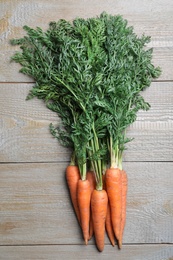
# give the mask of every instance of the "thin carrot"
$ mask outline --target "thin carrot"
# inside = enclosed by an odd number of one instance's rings
[[[89,235],[88,240],[90,240],[93,236],[94,232],[93,225],[92,214],[90,209],[90,215],[89,228]]]
[[[122,245],[123,233],[125,225],[126,219],[126,203],[127,191],[127,187],[128,183],[127,176],[126,172],[123,170],[121,171],[122,179],[122,215],[121,219],[120,236],[118,242],[119,247],[121,250]]]
[[[92,171],[88,171],[87,174],[87,179],[90,183],[91,195],[93,191],[96,187],[96,182],[94,174]],[[91,210],[90,212],[90,216],[89,231],[89,236],[88,240],[90,240],[92,237],[94,232],[93,227],[92,212]]]
[[[113,246],[115,246],[115,237],[112,224],[111,216],[110,205],[108,200],[107,214],[106,217],[106,223],[105,223],[107,234],[112,245]]]
[[[87,246],[89,235],[89,230],[90,212],[90,205],[91,195],[90,184],[88,180],[80,180],[78,181],[77,190],[77,197],[79,210],[80,214],[81,226],[85,243]]]
[[[105,225],[107,234],[112,245],[113,246],[115,246],[115,237],[113,229],[111,217],[110,206],[109,199],[108,202],[107,209],[106,220]],[[105,176],[105,174],[102,175],[103,183],[103,189],[107,190],[106,189]]]
[[[100,252],[103,251],[104,247],[105,228],[105,223],[107,211],[107,207],[108,199],[107,194],[105,190],[94,190],[91,197],[91,206],[93,223],[94,231],[95,238],[97,247]]]
[[[73,165],[69,165],[66,169],[66,178],[68,186],[70,193],[70,195],[74,210],[76,214],[77,218],[80,224],[80,216],[78,204],[77,199],[77,184],[80,178],[80,175],[78,166]]]
[[[120,238],[120,232],[122,213],[122,194],[121,177],[121,173],[119,169],[120,168],[108,168],[106,172],[106,187],[109,200],[110,204],[111,216],[112,224],[115,235],[118,241]]]

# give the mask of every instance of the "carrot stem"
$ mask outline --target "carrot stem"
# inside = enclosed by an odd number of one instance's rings
[[[97,190],[101,190],[103,189],[102,174],[102,163],[100,158],[93,158],[93,166],[96,178],[96,188]],[[100,147],[99,142],[95,129],[94,122],[92,128],[93,134],[93,138],[91,139],[91,143],[92,151],[93,155],[97,154],[98,150],[99,152]]]
[[[83,163],[82,168],[82,180],[86,180],[86,176],[87,170],[86,163]]]
[[[77,162],[78,160],[78,165],[80,173],[81,178],[82,180],[86,180],[87,169],[86,158],[86,149],[85,149],[82,155],[82,158],[76,158],[78,159]]]
[[[112,136],[110,136],[110,158],[111,168],[117,168],[116,155],[116,153],[114,149],[113,148],[113,143]]]
[[[70,164],[68,165],[75,166],[76,165],[75,160],[76,159],[75,152],[73,150],[71,157]]]

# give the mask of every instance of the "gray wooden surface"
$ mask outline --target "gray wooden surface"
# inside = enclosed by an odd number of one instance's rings
[[[173,260],[173,1],[169,0],[119,1],[104,0],[88,1],[33,0],[29,1],[19,0],[0,0],[0,7],[0,260],[9,259],[19,260],[28,259],[95,259],[146,260]],[[25,101],[26,96],[34,81],[18,72],[20,67],[14,63],[10,63],[10,57],[18,47],[11,47],[8,39],[24,36],[22,26],[26,24],[32,27],[39,26],[46,29],[49,21],[64,18],[70,20],[77,16],[86,17],[99,15],[103,10],[113,14],[122,14],[134,28],[139,35],[143,33],[152,37],[149,47],[153,47],[153,61],[155,65],[162,67],[162,75],[158,80],[152,83],[151,87],[144,92],[145,99],[151,104],[151,109],[147,112],[139,112],[137,121],[128,130],[128,136],[136,138],[126,147],[128,148],[124,155],[124,167],[128,174],[129,184],[127,206],[127,221],[124,236],[124,244],[121,251],[111,247],[106,236],[104,252],[98,253],[93,238],[88,246],[84,246],[81,233],[74,215],[64,177],[64,173],[70,157],[70,152],[58,144],[49,133],[48,127],[51,122],[59,123],[57,116],[46,108],[40,100]]]

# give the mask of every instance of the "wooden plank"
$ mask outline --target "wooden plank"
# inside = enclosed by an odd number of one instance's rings
[[[135,30],[140,34],[144,32],[153,36],[171,36],[173,32],[172,17],[173,2],[169,0],[152,0],[154,1],[145,0],[140,3],[134,0],[130,2],[126,0],[122,3],[109,0],[106,2],[103,0],[87,1],[87,11],[86,8],[86,2],[78,0],[73,1],[67,0],[68,1],[53,0],[48,2],[45,0],[32,0],[28,2],[21,0],[2,0],[1,5],[0,14],[2,19],[1,21],[2,25],[1,30],[3,34],[3,39],[6,39],[6,36],[10,34],[10,37],[16,35],[21,35],[21,27],[25,24],[30,24],[30,26],[42,26],[43,28],[47,28],[47,24],[51,21],[55,21],[62,18],[69,20],[71,20],[77,17],[82,17],[86,18],[96,16],[105,11],[112,14],[120,14],[129,21],[130,25],[135,24]]]
[[[55,1],[37,0],[32,0],[27,2],[22,0],[15,0],[11,1],[1,1],[0,6],[0,33],[1,45],[0,54],[1,58],[0,71],[1,71],[0,78],[0,82],[32,82],[30,78],[18,73],[19,66],[14,63],[10,64],[10,58],[16,49],[9,44],[9,39],[23,36],[24,34],[22,27],[26,24],[32,27],[39,26],[46,30],[49,22],[53,20],[57,21],[61,18],[71,20],[78,16],[86,18],[99,15],[103,11],[113,14],[121,14],[129,21],[129,25],[133,25],[136,33],[140,35],[144,33],[153,37],[150,46],[154,46],[154,57],[153,61],[156,66],[161,66],[163,71],[160,80],[173,80],[172,72],[173,64],[173,37],[172,39],[173,31],[173,21],[172,14],[173,4],[171,0],[156,0],[152,1],[146,0],[141,2],[135,1],[129,3],[128,0],[116,2],[112,0],[105,1],[103,0],[97,0],[93,2],[92,0],[87,1],[87,11],[85,1],[76,0],[72,1],[68,0],[64,2],[59,0]]]
[[[1,91],[0,100],[1,105],[0,118],[0,123],[1,127],[0,134],[1,135],[0,142],[0,162],[9,161],[17,162],[26,161],[52,161],[53,158],[56,158],[55,161],[69,160],[70,152],[66,149],[58,144],[58,142],[54,139],[50,133],[49,128],[49,123],[59,123],[59,118],[53,112],[46,108],[41,100],[35,99],[26,102],[26,97],[32,85],[22,84],[10,84],[12,85],[5,84],[1,84],[0,87]]]
[[[82,235],[71,205],[64,175],[67,164],[55,163],[32,163],[27,164],[0,164],[0,245],[11,245],[64,244],[77,244],[84,245]],[[127,208],[127,219],[124,236],[124,243],[173,243],[173,205],[172,201],[173,195],[173,180],[172,176],[173,168],[173,163],[129,163],[125,162],[123,167],[127,171],[129,182]],[[94,244],[93,238],[88,244]],[[109,244],[107,237],[104,243]]]
[[[124,260],[128,259],[129,260],[173,260],[173,245],[148,245],[140,246],[142,245],[125,246],[121,251],[116,248],[113,248],[109,246],[105,246],[103,253],[98,253],[94,245],[90,245],[86,246],[76,245],[53,245],[51,246],[20,246],[14,247],[16,246],[10,246],[6,247],[4,246],[0,247],[1,258],[0,259],[5,260],[23,260],[24,255],[26,260],[36,260],[40,259],[45,260],[69,259],[74,260],[79,260],[77,259],[83,260],[90,259],[95,260],[99,258],[101,260],[110,260],[115,259]]]
[[[51,122],[59,125],[60,122],[56,114],[46,108],[41,100],[35,99],[26,102],[25,98],[33,84],[4,84],[6,83],[0,85],[1,92],[0,99],[1,108],[0,111],[0,123],[1,127],[0,134],[0,162],[42,162],[49,161],[53,162],[60,161],[68,161],[70,157],[70,152],[59,144],[50,134],[48,127]],[[124,153],[124,160],[129,161],[172,161],[173,157],[172,155],[173,145],[172,139],[173,137],[173,83],[169,82],[155,83],[144,92],[144,97],[151,105],[151,109],[146,112],[141,111],[138,115],[138,120],[127,130],[127,136],[136,138],[132,142],[127,145],[128,150]]]

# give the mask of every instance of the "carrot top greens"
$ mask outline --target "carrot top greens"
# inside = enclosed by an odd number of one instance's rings
[[[151,39],[145,36],[139,37],[134,33],[133,27],[127,27],[127,21],[120,16],[109,15],[104,12],[98,17],[89,19],[77,18],[71,23],[62,19],[57,22],[51,22],[48,29],[45,31],[38,27],[34,29],[24,25],[27,35],[20,39],[15,39],[10,42],[14,45],[20,45],[21,51],[15,53],[12,60],[21,64],[21,72],[31,77],[35,80],[35,84],[28,95],[27,99],[37,97],[44,100],[48,108],[57,113],[61,120],[61,125],[57,127],[50,125],[51,133],[59,140],[61,144],[72,148],[75,154],[75,160],[79,167],[82,180],[86,179],[87,163],[89,161],[95,173],[98,191],[102,189],[102,173],[105,168],[105,165],[110,163],[110,167],[117,167],[122,168],[122,153],[125,148],[125,144],[131,140],[125,136],[127,127],[135,121],[139,109],[148,110],[150,106],[141,95],[141,91],[150,86],[152,79],[160,76],[160,68],[154,66],[151,61],[152,57],[152,49],[146,49],[146,45]]]

